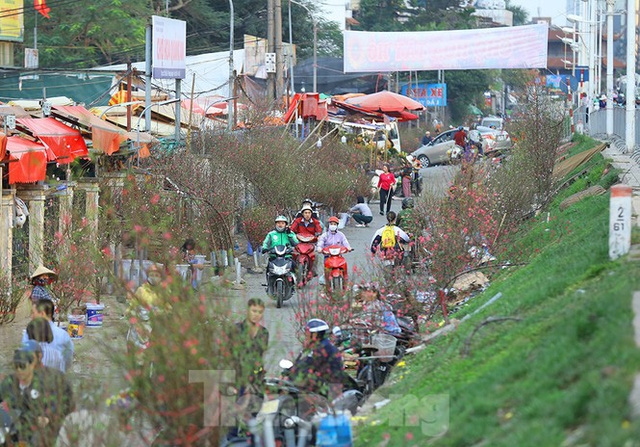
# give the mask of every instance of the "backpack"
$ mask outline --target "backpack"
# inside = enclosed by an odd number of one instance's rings
[[[391,249],[395,248],[397,243],[396,238],[394,226],[390,225],[386,225],[382,233],[381,238],[381,248],[386,250],[387,249]]]

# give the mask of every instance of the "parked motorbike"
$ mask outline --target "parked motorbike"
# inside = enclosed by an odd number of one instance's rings
[[[292,271],[294,261],[286,256],[293,253],[293,248],[285,245],[278,245],[268,250],[270,257],[267,268],[267,294],[272,298],[276,300],[276,307],[281,309],[283,302],[291,298],[295,289],[296,282],[294,273]]]
[[[248,421],[249,433],[224,441],[220,446],[227,447],[274,447],[278,446],[287,447],[306,447],[312,445],[312,425],[310,421],[292,413],[291,398],[286,394],[280,394],[264,401],[260,410],[256,416]]]
[[[396,342],[393,346],[387,345],[383,350],[376,343],[374,338],[378,332],[366,324],[356,324],[339,330],[341,335],[338,341],[343,350],[343,356],[348,359],[350,358],[356,360],[355,382],[358,390],[362,393],[363,401],[384,383],[392,367],[404,354],[405,348]],[[388,341],[395,339],[388,334],[384,334]]]
[[[309,420],[316,414],[329,412],[349,410],[352,414],[356,414],[359,405],[363,403],[363,395],[358,384],[352,377],[347,374],[343,374],[342,392],[339,396],[330,401],[324,396],[309,391],[299,387],[291,381],[290,375],[290,371],[294,364],[290,360],[284,359],[279,362],[279,365],[282,370],[280,378],[269,378],[265,379],[266,393],[269,396],[287,394],[292,400],[290,407],[290,413]]]
[[[317,237],[297,235],[299,242],[294,249],[293,256],[299,268],[300,284],[303,286],[313,278],[313,268],[315,257],[315,244]]]
[[[322,253],[327,256],[324,263],[325,275],[325,283],[329,292],[344,291],[346,287],[346,281],[348,274],[347,263],[343,255],[344,254],[351,251],[342,245],[332,245],[323,248]]]

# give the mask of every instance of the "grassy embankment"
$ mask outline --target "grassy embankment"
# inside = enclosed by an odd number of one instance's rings
[[[588,198],[563,211],[558,208],[563,199],[592,185],[610,186],[614,174],[602,175],[608,162],[599,154],[588,163],[589,171],[560,193],[547,210],[524,224],[507,259],[526,265],[503,270],[484,293],[476,297],[454,317],[459,319],[472,312],[500,291],[502,298],[461,324],[454,333],[440,338],[398,367],[380,394],[394,395],[392,402],[373,414],[356,429],[356,446],[519,446],[639,446],[640,421],[632,419],[628,400],[635,374],[640,372],[640,350],[635,345],[632,324],[631,298],[634,290],[640,290],[639,266],[625,258],[611,262],[608,256],[609,194]],[[470,338],[473,331],[489,316],[520,318],[485,324]],[[576,153],[593,145],[593,141],[584,140],[570,152]],[[638,244],[638,234],[634,232],[633,241]]]

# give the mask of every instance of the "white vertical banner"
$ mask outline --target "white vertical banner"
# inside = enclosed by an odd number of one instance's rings
[[[158,16],[152,16],[152,76],[156,79],[184,79],[186,75],[186,21],[177,20]]]

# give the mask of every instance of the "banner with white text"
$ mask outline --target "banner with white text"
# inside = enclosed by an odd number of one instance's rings
[[[510,69],[547,68],[548,24],[536,24],[522,26],[478,29],[418,32],[376,32],[344,31],[344,72],[375,72],[478,69]]]
[[[186,74],[186,22],[181,20],[172,19],[158,16],[152,16],[152,75],[154,79],[184,79]]]

